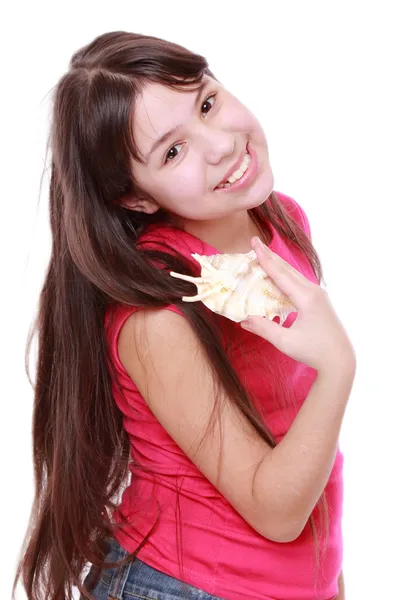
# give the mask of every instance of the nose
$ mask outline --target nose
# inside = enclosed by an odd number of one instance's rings
[[[206,125],[205,125],[196,132],[200,144],[207,160],[211,164],[218,164],[229,156],[235,156],[235,138],[233,134],[217,129],[213,129]]]

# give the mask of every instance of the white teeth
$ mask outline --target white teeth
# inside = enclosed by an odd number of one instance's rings
[[[233,182],[240,178],[247,169],[248,165],[250,161],[250,157],[249,154],[245,154],[245,156],[239,169],[234,172],[228,179],[227,181],[230,183],[235,183]]]
[[[227,182],[218,185],[217,188],[228,187],[233,183],[242,177],[242,175],[246,172],[251,159],[249,154],[246,150],[246,153],[240,166],[228,179]]]

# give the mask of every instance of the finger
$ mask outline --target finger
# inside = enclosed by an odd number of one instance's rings
[[[274,262],[271,263],[271,268],[277,268],[280,266],[286,269],[295,276],[300,274],[300,278],[306,280],[306,278],[296,269],[289,263],[282,258],[282,257],[275,253],[258,238],[253,238],[252,241],[253,248],[256,253],[258,258],[264,261],[274,259]]]
[[[269,341],[279,349],[284,341],[284,336],[287,335],[287,330],[277,323],[261,316],[251,316],[240,323],[242,328],[258,335]]]
[[[310,289],[314,284],[311,282],[278,255],[273,252],[260,241],[254,244],[254,249],[260,264],[267,276],[271,278],[276,285],[284,294],[288,296],[292,303],[298,311],[302,311],[308,303],[308,298],[310,293]]]
[[[293,284],[297,284],[297,290],[299,285],[306,289],[313,285],[307,278],[290,264],[269,248],[263,244],[259,238],[252,238],[252,244],[260,264],[263,269],[274,281],[283,292],[290,296],[294,289]]]

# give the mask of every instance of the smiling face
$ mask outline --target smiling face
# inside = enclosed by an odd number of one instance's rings
[[[223,218],[236,212],[246,210],[259,205],[265,201],[273,189],[273,176],[269,163],[268,147],[263,130],[253,114],[218,82],[208,76],[203,76],[204,88],[198,93],[194,86],[189,93],[170,89],[160,84],[151,83],[144,88],[135,106],[133,122],[133,132],[139,151],[147,162],[143,165],[134,160],[132,166],[133,176],[144,193],[145,198],[123,198],[123,204],[127,207],[149,213],[156,212],[160,206],[181,222],[190,221],[204,221]],[[245,151],[247,142],[257,158],[258,169],[251,181],[243,187],[222,192],[214,189]],[[179,127],[167,139],[161,140],[166,133],[175,127]]]

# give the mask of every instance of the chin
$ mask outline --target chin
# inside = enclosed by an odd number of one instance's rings
[[[272,182],[267,186],[263,186],[263,190],[258,192],[257,194],[250,194],[247,198],[243,198],[244,202],[243,201],[244,206],[242,207],[248,210],[261,206],[265,202],[266,202],[270,195],[274,191],[273,180],[272,178]]]
[[[274,190],[274,177],[271,169],[269,165],[263,178],[265,180],[260,183],[261,190],[258,196],[260,200],[253,207],[253,208],[262,204],[267,200],[270,195]]]

